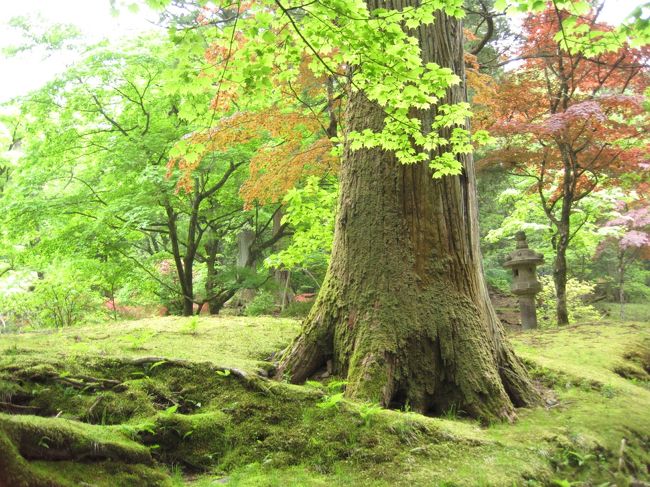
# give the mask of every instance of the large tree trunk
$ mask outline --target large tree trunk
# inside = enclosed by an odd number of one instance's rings
[[[348,379],[347,396],[379,402],[386,407],[408,406],[415,411],[439,413],[451,408],[485,420],[514,418],[514,406],[530,405],[538,399],[524,369],[505,340],[502,327],[490,303],[483,277],[479,246],[473,158],[463,157],[464,170],[461,176],[433,179],[427,164],[401,165],[392,154],[378,149],[351,151],[347,147],[342,162],[340,196],[332,258],[321,292],[299,335],[279,363],[278,378],[288,374],[293,382],[302,382],[331,360],[334,372]],[[450,67],[464,79],[461,22],[440,13],[434,25],[422,26],[417,32],[425,61]],[[385,115],[382,109],[358,92],[351,94],[346,114],[348,130],[381,129]],[[370,9],[415,6],[417,0],[387,1],[369,0]],[[457,103],[467,99],[464,85],[451,89],[443,103]],[[422,113],[423,121],[430,124],[433,113]]]

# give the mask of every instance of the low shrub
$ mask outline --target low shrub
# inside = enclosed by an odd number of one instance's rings
[[[570,322],[598,321],[602,316],[595,307],[585,302],[586,298],[593,293],[596,285],[592,283],[572,278],[567,281],[567,305]],[[552,276],[542,276],[540,279],[543,287],[541,292],[537,295],[538,301],[538,322],[541,327],[550,327],[557,326],[556,309],[557,301],[555,287]]]
[[[315,301],[307,301],[303,302],[290,302],[282,312],[281,316],[285,317],[296,318],[303,318],[307,316],[313,305]]]
[[[243,313],[247,316],[258,316],[266,314],[271,314],[276,310],[275,298],[272,292],[266,291],[259,291],[256,295],[246,306]]]

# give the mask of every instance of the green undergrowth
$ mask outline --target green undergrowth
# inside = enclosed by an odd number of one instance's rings
[[[600,323],[512,336],[517,352],[523,357],[545,398],[545,406],[520,412],[516,424],[493,424],[485,428],[450,411],[439,419],[404,411],[384,410],[374,405],[347,401],[342,394],[345,384],[338,380],[295,386],[266,380],[254,373],[268,368],[263,359],[287,345],[299,327],[295,321],[265,318],[203,318],[192,327],[189,320],[169,318],[71,329],[60,332],[0,336],[0,486],[72,485],[313,486],[593,485],[630,485],[635,479],[648,481],[650,458],[650,325],[641,323]]]

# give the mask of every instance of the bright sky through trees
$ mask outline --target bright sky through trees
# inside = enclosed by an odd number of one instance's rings
[[[19,44],[21,40],[19,33],[6,25],[13,17],[24,16],[34,20],[40,16],[43,24],[59,23],[72,24],[78,27],[89,42],[98,41],[104,38],[115,40],[127,36],[133,36],[138,33],[155,27],[153,22],[157,17],[156,13],[141,5],[137,12],[132,12],[123,5],[118,16],[112,14],[109,0],[59,0],[55,2],[48,0],[23,0],[19,2],[13,1],[4,1],[0,13],[0,50],[9,46]],[[11,59],[0,54],[0,70],[3,74],[0,78],[0,102],[37,88],[63,70],[77,58],[78,54],[73,52],[57,53],[46,57],[43,52],[21,53]],[[600,19],[618,25],[637,6],[645,0],[607,0]]]
[[[110,0],[62,0],[54,2],[49,0],[24,0],[19,2],[13,1],[4,1],[0,13],[0,50],[21,43],[21,35],[17,30],[7,26],[8,22],[15,17],[27,17],[31,21],[47,25],[55,23],[75,25],[81,32],[84,38],[83,43],[87,45],[105,38],[113,41],[125,37],[134,36],[139,33],[156,27],[153,22],[157,19],[156,13],[141,5],[136,13],[120,7],[119,15],[112,14]],[[2,75],[0,79],[0,102],[39,87],[81,56],[77,52],[57,53],[47,56],[42,51],[22,53],[10,59],[0,53],[0,63]]]

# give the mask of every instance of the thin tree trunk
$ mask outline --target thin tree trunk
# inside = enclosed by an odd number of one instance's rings
[[[576,187],[575,166],[575,156],[569,144],[561,140],[558,144],[562,158],[564,169],[562,184],[562,204],[559,221],[557,222],[558,236],[554,264],[553,275],[557,301],[556,306],[557,325],[568,325],[569,321],[566,292],[567,276],[567,266],[566,255],[570,239],[570,222],[571,210],[573,206]],[[568,101],[565,87],[562,91],[563,106],[566,111]]]
[[[290,287],[290,269],[275,268],[273,272],[274,279],[279,289],[278,295],[280,302],[281,310],[283,311],[288,303],[293,297],[293,293]],[[283,231],[282,219],[284,215],[281,207],[273,214],[273,235],[274,237]],[[280,250],[281,242],[277,242],[273,246],[274,251],[276,252]]]
[[[286,276],[284,279],[284,287],[281,292],[281,311],[284,311],[290,299],[289,293],[290,291],[290,283],[291,273],[289,269],[285,271],[276,271],[276,277],[278,272],[285,272]]]
[[[192,316],[193,312],[193,280],[192,271],[193,257],[188,259],[189,249],[183,259],[180,248],[177,224],[178,215],[169,204],[165,204],[165,208],[167,216],[167,225],[169,232],[169,237],[172,248],[172,252],[182,294],[183,312],[183,316]]]
[[[568,234],[567,230],[560,230],[559,238],[556,247],[556,256],[554,262],[553,276],[556,293],[557,304],[556,305],[556,313],[557,321],[560,326],[569,324],[566,290],[567,278],[567,269],[566,254],[568,246]]]
[[[117,321],[118,318],[117,311],[115,296],[115,288],[114,283],[111,283],[110,300],[111,298],[112,308],[112,312],[114,321]]]
[[[618,258],[619,290],[620,316],[621,322],[624,318],[624,312],[625,298],[624,289],[625,267],[625,249],[619,248]]]
[[[439,413],[452,408],[486,420],[514,418],[514,407],[536,403],[537,397],[524,368],[511,349],[489,300],[480,257],[474,166],[471,156],[463,157],[463,175],[433,180],[428,164],[401,165],[393,154],[377,149],[352,151],[346,146],[340,176],[341,186],[332,258],[323,286],[301,332],[279,363],[278,378],[288,374],[293,382],[302,382],[331,361],[335,373],[348,379],[347,396],[395,407],[408,406],[416,411]],[[414,35],[419,38],[425,61],[450,67],[464,79],[461,21],[439,12],[435,24],[420,27]],[[348,130],[382,129],[385,113],[360,92],[352,92],[347,107],[346,117]],[[417,0],[388,1],[368,0],[370,9],[415,6]],[[455,103],[467,100],[464,87],[451,88],[442,103]],[[424,127],[430,126],[434,112],[421,113]]]

